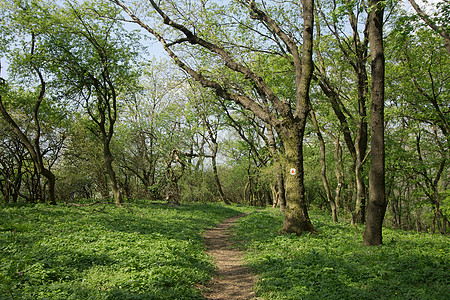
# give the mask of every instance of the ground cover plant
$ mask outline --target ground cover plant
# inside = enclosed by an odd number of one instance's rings
[[[193,204],[171,207],[166,205],[131,204],[119,209],[112,205],[103,206],[77,207],[40,205],[26,206],[0,206],[0,299],[202,299],[201,292],[196,286],[203,284],[210,279],[214,267],[210,259],[205,253],[202,236],[202,232],[227,218],[253,209],[239,206],[225,206],[218,204]]]
[[[330,216],[312,212],[311,218],[315,227],[320,231],[319,235],[304,234],[300,236],[290,235],[282,235],[278,232],[282,222],[282,215],[275,210],[267,209],[241,218],[235,229],[235,237],[248,252],[245,258],[258,275],[259,279],[257,286],[258,295],[267,300],[272,299],[447,299],[450,294],[450,271],[449,237],[424,233],[407,232],[398,230],[384,229],[384,244],[376,247],[366,247],[361,244],[364,227],[345,224],[332,224]]]

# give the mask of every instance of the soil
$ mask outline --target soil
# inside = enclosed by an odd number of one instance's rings
[[[216,300],[245,299],[257,299],[256,294],[253,290],[256,280],[255,276],[248,267],[244,266],[242,258],[243,254],[237,249],[232,247],[233,242],[229,240],[230,235],[230,228],[235,224],[236,220],[245,215],[243,214],[226,220],[215,228],[205,232],[205,244],[207,248],[207,253],[214,259],[216,267],[216,272],[214,277],[207,285],[203,295],[206,299]]]

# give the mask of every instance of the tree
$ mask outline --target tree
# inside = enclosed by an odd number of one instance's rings
[[[104,162],[102,152],[102,145],[98,142],[98,138],[87,128],[91,121],[83,112],[76,113],[71,116],[71,123],[68,127],[68,137],[65,143],[61,158],[58,162],[56,171],[60,188],[56,190],[59,198],[68,201],[81,198],[95,198],[98,194],[103,198],[108,198],[111,190],[108,186],[108,176],[105,172]]]
[[[125,104],[122,111],[116,134],[116,149],[115,154],[118,163],[123,173],[127,171],[137,177],[140,184],[136,184],[136,196],[158,198],[160,197],[160,181],[162,173],[160,165],[163,158],[163,152],[172,150],[166,149],[164,139],[167,128],[171,127],[171,118],[174,123],[178,121],[178,113],[173,112],[171,116],[164,113],[169,107],[172,95],[177,93],[178,80],[176,72],[172,72],[172,67],[164,60],[154,60],[140,67],[139,87]],[[165,70],[164,74],[161,70]]]
[[[5,8],[4,21],[8,22],[8,27],[3,23],[1,29],[6,38],[16,35],[16,40],[11,42],[8,46],[1,45],[12,52],[10,56],[11,60],[16,63],[18,72],[24,72],[20,75],[32,79],[34,76],[38,81],[37,91],[34,96],[34,106],[32,110],[32,116],[34,127],[34,133],[32,137],[27,135],[20,127],[8,111],[5,101],[8,96],[7,92],[6,81],[1,77],[0,106],[0,112],[5,120],[11,127],[14,132],[19,138],[29,152],[38,173],[44,176],[48,181],[48,190],[49,202],[56,205],[55,190],[55,184],[56,180],[55,176],[48,166],[45,165],[44,156],[41,147],[41,119],[39,115],[42,104],[46,99],[47,84],[42,70],[46,62],[42,60],[42,56],[45,51],[42,41],[42,36],[46,34],[48,24],[45,18],[43,21],[36,18],[36,14],[41,14],[45,15],[47,8],[41,6],[35,2],[31,1],[31,3],[18,4],[20,3],[7,4],[2,2],[1,6]],[[23,44],[22,52],[12,50],[21,43]],[[9,99],[13,102],[18,101],[17,99]],[[8,44],[8,38],[5,40]]]
[[[267,29],[268,33],[274,36],[274,40],[284,44],[281,49],[285,54],[286,61],[292,64],[296,90],[295,100],[291,103],[278,97],[261,76],[256,73],[243,61],[239,61],[220,42],[216,42],[213,37],[207,40],[207,32],[199,32],[190,25],[180,23],[182,18],[177,21],[168,15],[165,11],[166,7],[151,0],[151,6],[159,16],[164,24],[182,36],[170,42],[167,38],[144,22],[121,1],[115,0],[113,2],[119,6],[132,18],[132,22],[137,23],[158,39],[166,51],[176,64],[205,87],[213,89],[218,96],[235,102],[249,110],[264,121],[272,125],[284,142],[286,161],[286,174],[291,169],[296,169],[295,174],[286,177],[286,192],[287,206],[282,231],[288,233],[316,232],[310,221],[305,199],[303,159],[303,138],[306,121],[310,109],[309,92],[313,69],[312,54],[313,30],[313,0],[303,0],[301,8],[303,12],[302,36],[301,53],[296,38],[285,31],[278,22],[262,9],[262,5],[250,0],[239,2],[240,7],[247,9],[250,18],[256,21]],[[199,69],[195,70],[186,63],[175,51],[176,46],[190,44],[195,48],[199,48],[212,55],[237,76],[243,76],[247,82],[255,87],[257,94],[253,95],[233,89],[231,85],[205,74]],[[265,101],[273,108],[267,109],[260,101]],[[199,7],[203,14],[208,10]],[[202,3],[204,8],[207,3]]]
[[[352,216],[351,223],[365,223],[366,187],[363,175],[363,167],[366,160],[368,144],[368,129],[366,105],[369,96],[369,87],[367,71],[368,35],[368,17],[364,20],[366,16],[363,3],[345,1],[339,5],[334,1],[331,8],[327,8],[325,4],[318,6],[317,10],[324,21],[329,34],[324,34],[318,21],[316,26],[319,46],[314,50],[317,54],[317,75],[320,88],[328,98],[332,108],[340,124],[346,146],[352,157],[352,166],[354,185],[356,190],[354,208],[351,212]],[[347,26],[342,20],[348,15],[349,32],[342,27]],[[344,59],[343,63],[336,63],[336,59],[343,55]],[[365,25],[360,33],[359,23]]]
[[[384,96],[385,74],[385,63],[383,41],[383,25],[384,5],[383,1],[373,0],[370,3],[369,24],[368,26],[371,62],[371,115],[370,119],[371,137],[371,160],[369,178],[369,199],[367,207],[367,217],[363,240],[364,245],[371,246],[382,244],[382,226],[386,209],[385,178],[385,159],[384,136]]]
[[[326,195],[326,198],[331,208],[333,222],[336,223],[338,222],[338,213],[337,209],[338,205],[335,203],[336,199],[332,199],[331,190],[328,181],[326,167],[326,152],[324,139],[321,132],[316,116],[313,110],[311,110],[311,118],[318,138],[319,144],[320,153],[321,175],[322,180]]]
[[[221,199],[225,204],[229,205],[230,203],[223,191],[218,172],[217,161],[217,157],[219,149],[218,134],[220,125],[221,117],[220,111],[214,111],[211,114],[211,109],[208,108],[208,100],[214,101],[214,95],[208,96],[206,91],[192,83],[191,86],[192,94],[191,101],[195,109],[196,113],[199,117],[207,133],[209,138],[205,138],[207,144],[210,149],[214,180],[215,180],[217,190]],[[214,106],[210,106],[210,108],[214,108]]]
[[[34,139],[33,137],[32,141],[20,127],[5,107],[2,97],[0,96],[0,111],[3,117],[27,149],[34,163],[34,165],[38,173],[44,176],[48,181],[48,189],[49,203],[56,206],[55,189],[56,177],[50,169],[50,166],[46,167],[44,157],[44,153],[41,149],[41,121],[39,117],[39,109],[44,98],[45,90],[45,82],[39,70],[38,73],[41,80],[41,90],[35,103],[32,116],[35,129]]]
[[[123,29],[114,18],[116,11],[110,7],[104,6],[93,7],[89,4],[80,5],[70,2],[60,13],[53,16],[56,29],[54,33],[47,38],[48,55],[52,58],[53,64],[47,69],[56,76],[56,82],[62,91],[60,96],[78,101],[93,122],[88,128],[97,136],[103,147],[103,153],[104,165],[110,180],[110,184],[116,204],[120,205],[122,197],[117,176],[113,164],[114,157],[111,150],[115,124],[118,119],[120,109],[120,102],[125,100],[136,86],[136,73],[133,68],[133,61],[135,54],[131,46],[134,42],[131,35],[127,35]],[[99,13],[110,18],[99,18]]]
[[[281,165],[278,141],[272,129],[269,124],[265,123],[255,116],[255,114],[239,106],[232,102],[215,97],[216,104],[218,112],[226,114],[222,118],[225,131],[222,135],[226,136],[227,156],[234,161],[227,164],[237,169],[234,171],[245,170],[245,183],[243,187],[243,197],[246,203],[253,205],[260,205],[264,206],[267,201],[271,202],[274,206],[279,205],[282,212],[285,207],[284,194],[284,183],[281,184],[281,188],[276,186],[281,173],[285,173]],[[272,195],[270,195],[269,186],[272,191]],[[275,180],[274,172],[276,175],[277,180]]]

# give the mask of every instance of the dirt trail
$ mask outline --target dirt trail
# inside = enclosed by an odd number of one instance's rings
[[[214,260],[217,268],[214,278],[207,284],[207,288],[202,295],[207,299],[215,300],[248,299],[258,299],[252,289],[256,282],[255,276],[251,272],[251,270],[243,265],[242,254],[239,250],[229,248],[234,243],[229,240],[230,234],[229,230],[239,218],[247,214],[243,214],[226,220],[215,228],[205,232],[205,243],[207,247],[207,252]]]

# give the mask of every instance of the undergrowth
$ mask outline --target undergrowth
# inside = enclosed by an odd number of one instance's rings
[[[376,247],[366,247],[361,244],[364,227],[345,224],[333,224],[329,215],[311,213],[311,220],[320,233],[319,235],[305,234],[301,236],[283,235],[279,232],[282,225],[282,215],[275,210],[268,209],[251,214],[240,220],[235,228],[236,238],[247,252],[246,259],[258,275],[257,294],[267,300],[272,299],[449,299],[450,291],[450,275],[449,236],[436,235],[383,229],[384,244]]]
[[[0,207],[0,299],[202,299],[200,287],[209,280],[214,266],[205,252],[201,233],[226,218],[251,209],[237,206],[207,205],[190,204],[176,207],[155,204],[149,205],[142,204],[126,205],[124,209],[108,205],[98,211],[99,206],[83,207],[51,206],[45,205]]]

